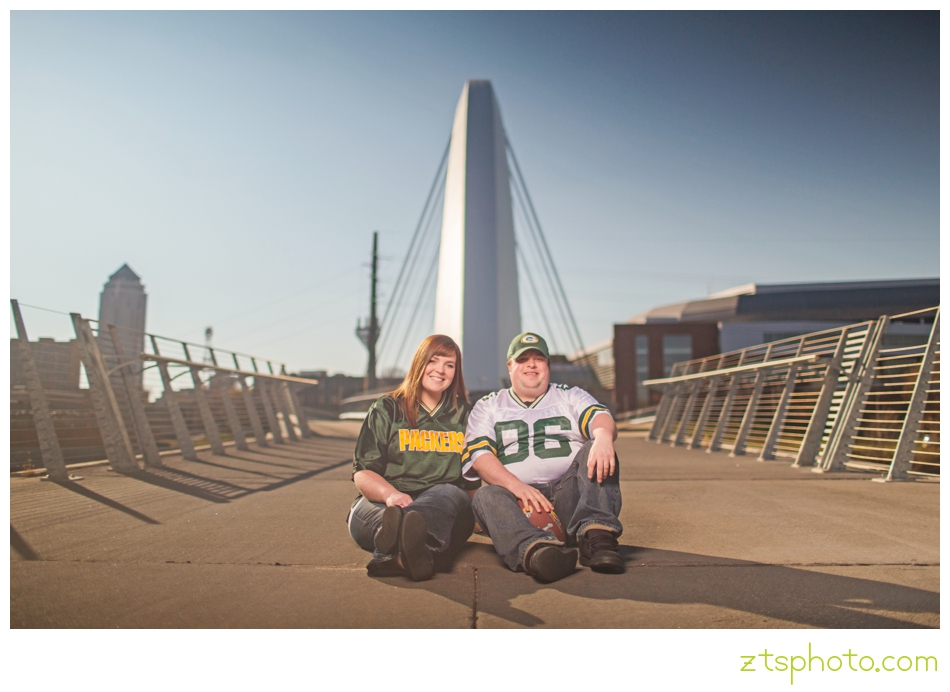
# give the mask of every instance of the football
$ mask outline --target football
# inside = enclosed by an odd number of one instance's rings
[[[535,508],[526,509],[522,501],[519,499],[518,504],[531,524],[541,529],[552,532],[559,541],[566,542],[566,537],[563,526],[561,522],[554,511],[549,512],[541,511]]]

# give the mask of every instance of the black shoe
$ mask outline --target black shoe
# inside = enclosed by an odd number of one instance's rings
[[[426,545],[427,531],[425,521],[420,513],[413,511],[405,512],[399,532],[399,558],[412,581],[424,581],[432,578],[434,569],[432,553]]]
[[[406,574],[405,570],[399,565],[398,560],[394,557],[389,558],[373,558],[367,563],[366,568],[368,576],[375,577],[382,577],[401,576]]]
[[[374,538],[374,544],[378,552],[387,555],[395,555],[398,548],[400,526],[403,518],[403,510],[397,506],[388,506],[383,512],[381,525]]]
[[[580,546],[580,565],[589,567],[596,572],[618,574],[625,572],[625,565],[619,553],[619,548],[615,535],[609,531],[596,529],[591,529],[584,533],[579,542]]]
[[[554,582],[572,574],[575,570],[579,552],[575,549],[570,549],[549,544],[542,544],[532,549],[527,556],[525,567],[526,571],[538,581],[542,583]]]

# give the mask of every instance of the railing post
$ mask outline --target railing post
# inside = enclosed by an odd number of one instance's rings
[[[919,428],[923,415],[927,397],[927,392],[940,340],[939,332],[940,312],[938,307],[925,352],[920,364],[920,368],[892,460],[886,477],[882,479],[873,479],[881,482],[902,480],[906,479],[910,468]]]
[[[100,429],[107,456],[114,470],[120,472],[130,472],[138,469],[133,450],[104,364],[94,336],[86,320],[77,313],[70,313],[76,335],[81,357],[87,375],[93,407]]]
[[[691,415],[695,405],[702,382],[702,378],[697,378],[692,388],[674,439],[670,445],[674,447],[682,444]]]
[[[251,423],[252,429],[256,442],[259,447],[265,447],[269,446],[259,417],[249,388],[244,375],[238,375],[238,380],[241,387],[243,400]]]
[[[172,388],[167,362],[160,359],[156,360],[163,384],[163,394],[181,452],[183,459],[195,461],[199,460],[177,400],[176,395]],[[157,357],[160,355],[155,336],[149,335],[152,343],[154,353]]]
[[[107,326],[119,365],[118,367],[132,414],[132,420],[135,427],[138,440],[142,450],[143,460],[146,466],[153,467],[162,467],[162,463],[158,448],[148,421],[144,405],[141,398],[142,390],[138,387],[132,374],[127,366],[132,363],[141,364],[141,359],[126,362],[115,325],[109,324]],[[102,327],[100,323],[100,333]]]
[[[200,375],[200,368],[193,366],[189,366],[194,388],[196,401],[212,454],[222,456],[226,455],[214,417],[207,400]],[[186,343],[181,341],[187,361],[192,360]]]
[[[874,368],[884,335],[887,331],[891,319],[887,316],[881,316],[874,325],[874,332],[867,337],[863,346],[861,358],[856,359],[851,371],[840,408],[821,459],[821,466],[811,469],[816,472],[837,471],[844,467],[849,442],[854,436],[860,411],[873,380]]]
[[[298,396],[293,386],[287,384],[287,391],[296,414],[302,437],[306,439],[312,437],[313,433],[309,428],[309,424],[304,412]]]
[[[813,466],[823,434],[834,393],[836,389],[847,340],[853,328],[845,327],[842,332],[831,361],[828,364],[821,390],[803,439],[801,446],[792,467]]]
[[[255,376],[254,388],[261,398],[265,412],[266,417],[273,436],[274,442],[278,444],[283,444],[284,440],[271,400],[269,389],[269,382],[266,382],[266,378],[261,376]]]
[[[31,411],[38,438],[41,456],[50,480],[57,481],[66,481],[70,480],[52,421],[48,402],[36,367],[28,337],[17,300],[11,300],[19,346],[21,350],[23,370],[31,405]]]
[[[284,421],[288,439],[295,442],[299,439],[295,429],[295,426],[291,418],[289,397],[286,394],[286,383],[279,381],[274,381],[271,385],[276,407]]]
[[[680,398],[681,392],[684,387],[684,383],[678,382],[672,385],[669,395],[671,400],[668,411],[659,435],[657,439],[658,445],[667,442],[674,421],[677,404]]]
[[[249,450],[244,431],[230,394],[230,381],[221,381],[217,386],[218,392],[222,398],[223,403],[228,422],[236,448],[240,450]]]
[[[730,456],[740,456],[745,454],[745,446],[754,421],[754,417],[765,380],[771,368],[764,366],[757,371],[753,387],[737,436],[734,446]],[[773,344],[769,344],[763,359],[763,364],[767,362],[771,354]]]
[[[789,368],[784,387],[758,460],[763,461],[774,459],[774,451],[790,400],[795,388],[795,383],[799,368],[799,364],[794,362]]]
[[[712,403],[720,381],[721,377],[717,375],[712,377],[709,383],[707,394],[700,412],[692,438],[688,447],[690,449],[695,449],[701,446],[704,430],[710,414]]]
[[[276,413],[280,414],[280,418],[284,421],[286,431],[289,441],[297,441],[298,439],[294,426],[289,414],[288,401],[284,394],[284,383],[280,381],[273,381],[268,383],[269,389],[273,398]],[[271,374],[275,374],[271,362],[267,361],[268,370]]]
[[[227,382],[216,373],[212,378],[212,384],[216,385],[218,392],[221,396],[223,405],[235,445],[239,450],[247,450],[249,449],[245,439],[244,431],[230,396],[230,378],[227,378]],[[217,366],[217,360],[213,349],[209,347],[208,351],[213,365]]]
[[[675,385],[662,385],[662,391],[661,400],[658,405],[653,424],[649,433],[647,439],[652,440],[658,440],[667,418],[671,405],[675,388]]]
[[[242,396],[256,442],[259,447],[265,447],[269,446],[249,387],[245,375],[239,374],[237,376],[241,388]],[[236,354],[232,354],[236,370],[241,370]]]
[[[710,453],[715,452],[720,450],[726,427],[728,423],[732,407],[737,394],[739,381],[741,377],[740,373],[736,373],[731,376],[730,386],[721,411],[713,434],[708,447],[706,451]],[[743,365],[747,354],[747,350],[743,350],[736,365],[738,367]]]

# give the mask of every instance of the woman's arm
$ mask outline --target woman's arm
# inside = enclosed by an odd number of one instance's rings
[[[360,470],[355,473],[353,478],[357,488],[362,495],[372,502],[384,503],[388,506],[394,506],[405,507],[412,502],[412,498],[408,495],[397,490],[378,473],[368,470]]]

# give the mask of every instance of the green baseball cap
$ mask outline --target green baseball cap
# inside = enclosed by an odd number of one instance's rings
[[[549,354],[548,347],[544,339],[536,333],[527,332],[518,335],[512,341],[508,349],[506,361],[515,359],[528,350],[536,350],[542,353],[545,357],[549,359]]]

